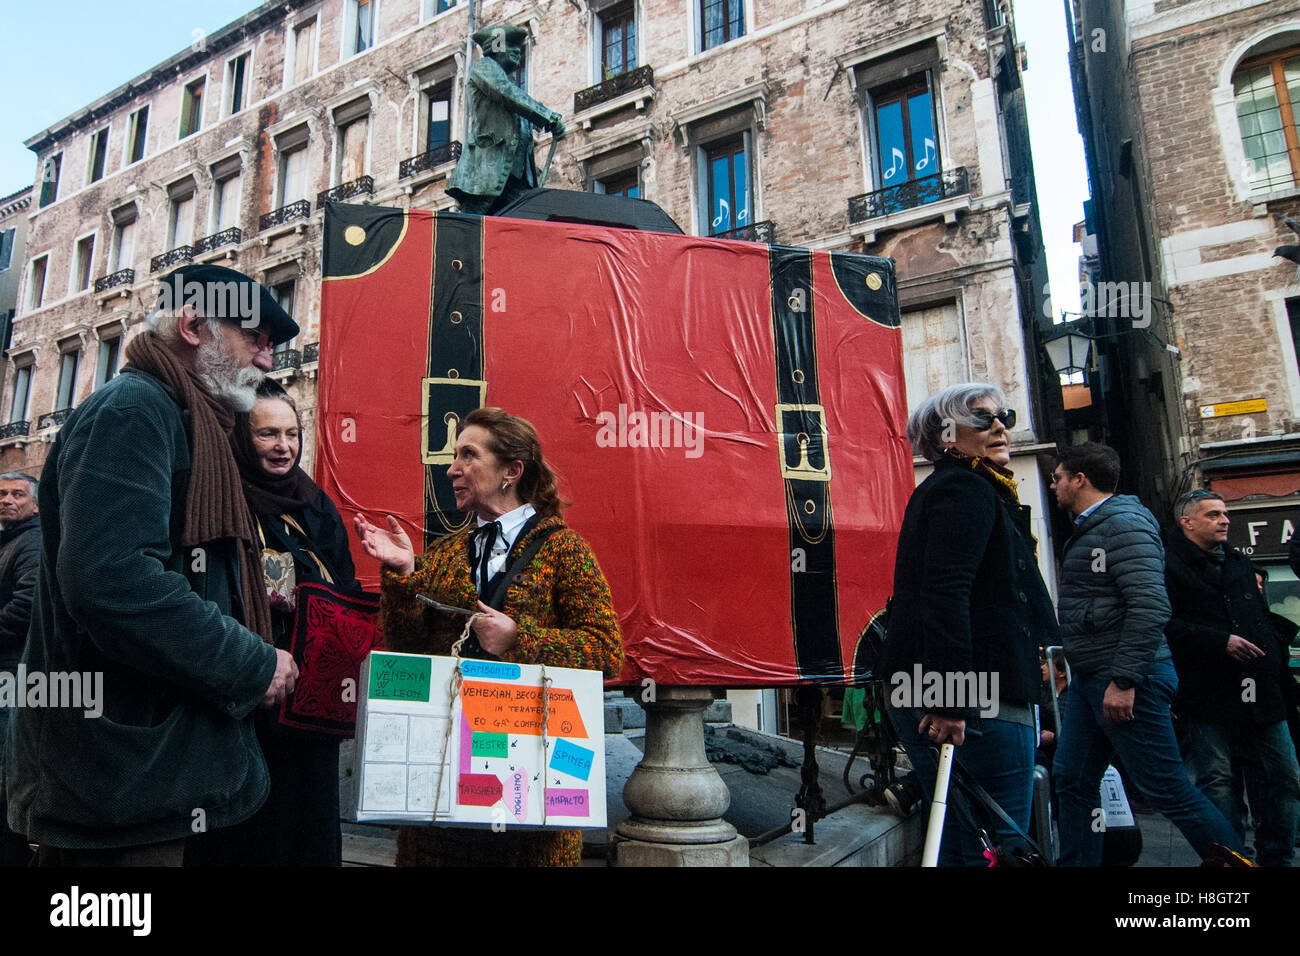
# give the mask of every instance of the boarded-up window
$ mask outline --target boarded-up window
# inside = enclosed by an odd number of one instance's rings
[[[191,180],[176,186],[170,190],[170,199],[168,249],[174,249],[184,245],[189,245],[194,237],[194,187]]]
[[[279,195],[276,205],[283,207],[306,197],[306,170],[307,150],[306,141],[281,153],[280,162]]]
[[[969,380],[964,330],[959,307],[955,302],[906,311],[902,315],[903,360],[908,408],[913,410],[921,400],[945,387]]]
[[[214,208],[213,223],[215,231],[218,232],[239,225],[240,174],[237,167],[235,171],[222,176],[214,184]]]
[[[337,182],[349,182],[366,174],[366,148],[368,136],[368,116],[362,116],[339,128],[339,162]]]
[[[295,27],[294,36],[292,82],[296,84],[312,76],[316,49],[316,32],[317,20],[313,18]]]
[[[134,253],[133,244],[137,214],[135,205],[129,205],[113,211],[111,215],[114,225],[114,229],[110,252],[109,273],[115,273],[122,269],[131,267]]]

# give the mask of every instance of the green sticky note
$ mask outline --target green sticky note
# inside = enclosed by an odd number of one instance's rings
[[[472,734],[472,757],[503,758],[508,757],[508,740],[506,734],[492,733],[477,733]]]
[[[426,702],[430,701],[431,679],[431,659],[427,657],[374,653],[370,662],[369,699],[418,701]]]

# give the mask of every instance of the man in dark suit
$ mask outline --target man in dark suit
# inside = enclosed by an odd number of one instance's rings
[[[1257,859],[1261,865],[1290,866],[1300,814],[1300,770],[1287,726],[1282,682],[1288,660],[1259,590],[1250,560],[1226,544],[1229,525],[1228,508],[1221,494],[1199,489],[1180,498],[1174,511],[1179,525],[1167,538],[1166,580],[1173,616],[1165,630],[1180,678],[1179,710],[1187,719],[1191,746],[1190,762],[1199,788],[1230,822],[1244,843],[1244,809],[1233,784],[1237,771],[1244,770],[1247,794],[1259,825],[1256,834]]]
[[[40,559],[40,521],[36,499],[37,479],[27,474],[12,472],[0,475],[0,578],[0,671],[15,673],[25,644],[30,623]],[[26,838],[10,830],[4,820],[5,800],[0,787],[0,866],[24,866],[29,862],[30,852]],[[7,727],[7,715],[0,709],[0,761]]]

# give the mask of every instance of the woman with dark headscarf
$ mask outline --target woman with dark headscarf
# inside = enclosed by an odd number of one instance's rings
[[[254,514],[262,546],[266,587],[271,605],[272,631],[275,647],[290,651],[294,626],[294,584],[319,583],[347,593],[360,592],[344,525],[335,505],[301,468],[302,423],[293,399],[274,381],[267,380],[259,387],[255,407],[237,420],[231,439],[246,498]],[[271,791],[263,808],[245,823],[205,835],[207,839],[190,843],[211,844],[211,852],[187,853],[187,862],[282,866],[341,866],[338,765],[340,737],[281,725],[278,711],[258,710],[255,725],[271,778]]]

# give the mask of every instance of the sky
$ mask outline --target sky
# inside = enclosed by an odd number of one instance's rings
[[[0,63],[0,89],[11,91],[0,117],[0,197],[18,190],[36,179],[35,156],[22,145],[23,141],[190,45],[197,29],[210,33],[257,7],[257,0],[133,0],[112,5],[101,0],[0,0],[0,19],[8,42]],[[1072,241],[1072,225],[1080,220],[1087,187],[1082,145],[1075,123],[1069,78],[1063,8],[1059,0],[1020,0],[1016,7],[1017,32],[1029,52],[1025,86],[1042,224],[1055,311],[1078,309],[1077,273],[1078,247]]]

